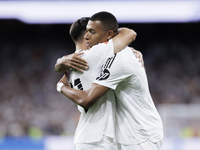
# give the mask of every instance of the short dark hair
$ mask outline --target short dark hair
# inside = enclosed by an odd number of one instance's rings
[[[69,33],[74,42],[80,41],[84,39],[84,37],[86,29],[87,24],[89,20],[89,17],[84,17],[77,20],[77,21],[72,24],[70,28]]]
[[[112,14],[108,12],[104,11],[100,12],[99,12],[95,14],[91,17],[90,18],[91,21],[101,21],[102,26],[103,30],[107,31],[112,30],[115,32],[113,33],[117,33],[118,31],[118,23],[116,17]]]

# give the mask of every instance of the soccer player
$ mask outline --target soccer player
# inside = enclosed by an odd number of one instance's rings
[[[92,106],[97,100],[101,96],[111,89],[113,89],[115,93],[116,97],[116,113],[115,117],[116,121],[115,128],[115,139],[119,150],[159,150],[161,146],[163,137],[163,127],[161,119],[156,109],[149,91],[148,83],[145,71],[143,67],[141,67],[139,63],[132,53],[131,49],[127,47],[123,50],[116,54],[113,53],[114,45],[114,38],[110,39],[106,45],[111,48],[107,49],[108,57],[111,52],[113,56],[107,60],[102,68],[102,72],[101,73],[92,84],[90,88],[86,90],[80,90],[72,89],[69,85],[66,76],[63,77],[58,84],[62,83],[62,86],[59,88],[63,94],[78,104],[82,104],[89,103],[88,107]],[[85,36],[88,46],[92,47],[93,46],[102,41],[98,39],[102,36],[108,36],[104,32],[108,23],[104,19],[110,14],[106,12],[100,12],[93,15],[90,19],[87,25],[87,32]]]
[[[83,103],[76,103],[83,107],[77,106],[81,113],[80,119],[77,127],[74,139],[74,145],[75,149],[80,150],[86,149],[86,150],[95,148],[100,147],[104,148],[105,150],[110,149],[108,150],[116,149],[116,145],[114,141],[115,127],[115,98],[113,90],[110,90],[100,98],[95,104]],[[95,79],[95,78],[99,73],[101,65],[109,56],[107,52],[108,47],[106,43],[102,43],[97,46],[95,46],[88,51],[84,51],[82,58],[83,57],[88,61],[89,65],[89,69],[83,73],[73,70],[70,75],[72,83],[73,88],[83,90],[87,90]],[[74,41],[76,45],[76,50],[85,49],[86,47],[86,43],[83,37],[85,33],[82,30],[86,31],[86,27],[88,18],[82,18],[73,23],[70,29],[70,34]],[[113,39],[116,44],[113,48],[115,53],[122,49],[133,41],[135,40],[136,34],[133,30],[123,28],[119,30],[119,34]],[[114,34],[118,34],[116,29],[115,33],[112,31],[108,31],[108,36],[102,36],[102,41],[108,41]],[[61,71],[67,69],[65,65],[58,64],[59,60],[55,68]],[[119,44],[119,39],[123,44]],[[111,23],[113,20],[111,17]],[[118,29],[118,26],[115,28]],[[110,56],[112,56],[112,52]],[[89,106],[94,105],[91,107]],[[90,109],[87,108],[90,107]]]

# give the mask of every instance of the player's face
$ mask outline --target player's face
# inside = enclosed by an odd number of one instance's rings
[[[89,49],[91,47],[88,47],[87,42],[87,41],[84,37],[83,42],[82,49],[85,50]]]
[[[95,45],[99,43],[106,42],[109,40],[107,36],[107,32],[102,29],[101,25],[101,21],[89,21],[86,27],[87,31],[84,37],[85,38],[87,42],[87,46],[91,48],[94,44]]]

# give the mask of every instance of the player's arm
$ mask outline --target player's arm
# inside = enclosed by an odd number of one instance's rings
[[[134,30],[127,28],[123,27],[125,28],[119,28],[118,31],[118,35],[113,38],[113,43],[114,53],[116,53],[120,51],[130,44],[131,43],[136,39],[137,34]]]
[[[127,46],[134,41],[135,41],[137,34],[134,30],[127,28],[123,27],[125,28],[119,28],[118,31],[119,32],[118,35],[113,38],[113,41],[114,53],[116,53],[122,50]],[[140,63],[141,61],[141,65],[144,66],[143,56],[141,52],[136,50],[133,48],[131,48],[134,53],[137,55],[135,55],[138,59]]]
[[[114,53],[116,53],[120,51],[126,47],[127,46],[134,41],[135,41],[137,34],[134,30],[127,28],[123,27],[125,28],[119,28],[118,31],[119,32],[118,35],[113,38]],[[141,52],[137,50],[136,50],[133,48],[131,48],[132,50],[136,55],[135,55],[137,59],[138,57],[139,62],[141,62],[141,65],[144,66],[143,56]]]
[[[97,100],[109,90],[109,88],[98,84],[93,83],[91,87],[87,90],[80,90],[71,88],[71,87],[67,78],[66,73],[57,84],[57,90],[70,99],[70,100],[86,109],[87,109],[94,105]]]
[[[74,69],[82,72],[84,70],[82,69],[87,69],[88,65],[85,59],[84,59],[78,56],[83,54],[83,52],[81,52],[79,53],[75,53],[61,57],[62,58],[57,59],[57,61],[55,65],[55,71],[57,72],[64,73],[65,71],[71,69],[69,68],[73,68]]]

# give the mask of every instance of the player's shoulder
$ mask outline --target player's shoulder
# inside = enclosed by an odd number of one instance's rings
[[[104,49],[105,49],[106,45],[104,43],[100,43],[98,44],[97,44],[93,46],[89,49],[89,53],[95,53],[99,52]]]
[[[130,55],[134,54],[130,47],[126,46],[124,49],[117,53],[117,55],[121,56]]]
[[[112,39],[110,39],[110,40],[105,42],[99,43],[93,46],[91,49],[93,48],[97,48],[101,46],[104,47],[105,46],[109,46],[107,45],[112,44]]]
[[[79,53],[83,51],[82,49],[78,49],[80,50],[76,50],[75,53]]]
[[[89,50],[84,50],[80,49],[80,50],[75,51],[75,53],[84,53],[80,55],[78,56],[81,57],[85,59],[86,59],[88,51]]]
[[[79,49],[80,50],[76,50],[75,53],[87,52],[89,50],[85,50]]]
[[[129,63],[127,64],[138,63],[139,62],[136,57],[134,53],[131,48],[127,46],[126,48],[116,54],[116,59],[117,61],[121,61],[121,63],[125,64]],[[129,67],[131,67],[130,65]]]
[[[113,41],[111,38],[110,40],[109,40],[105,42],[99,43],[101,45],[107,45],[114,42]]]

